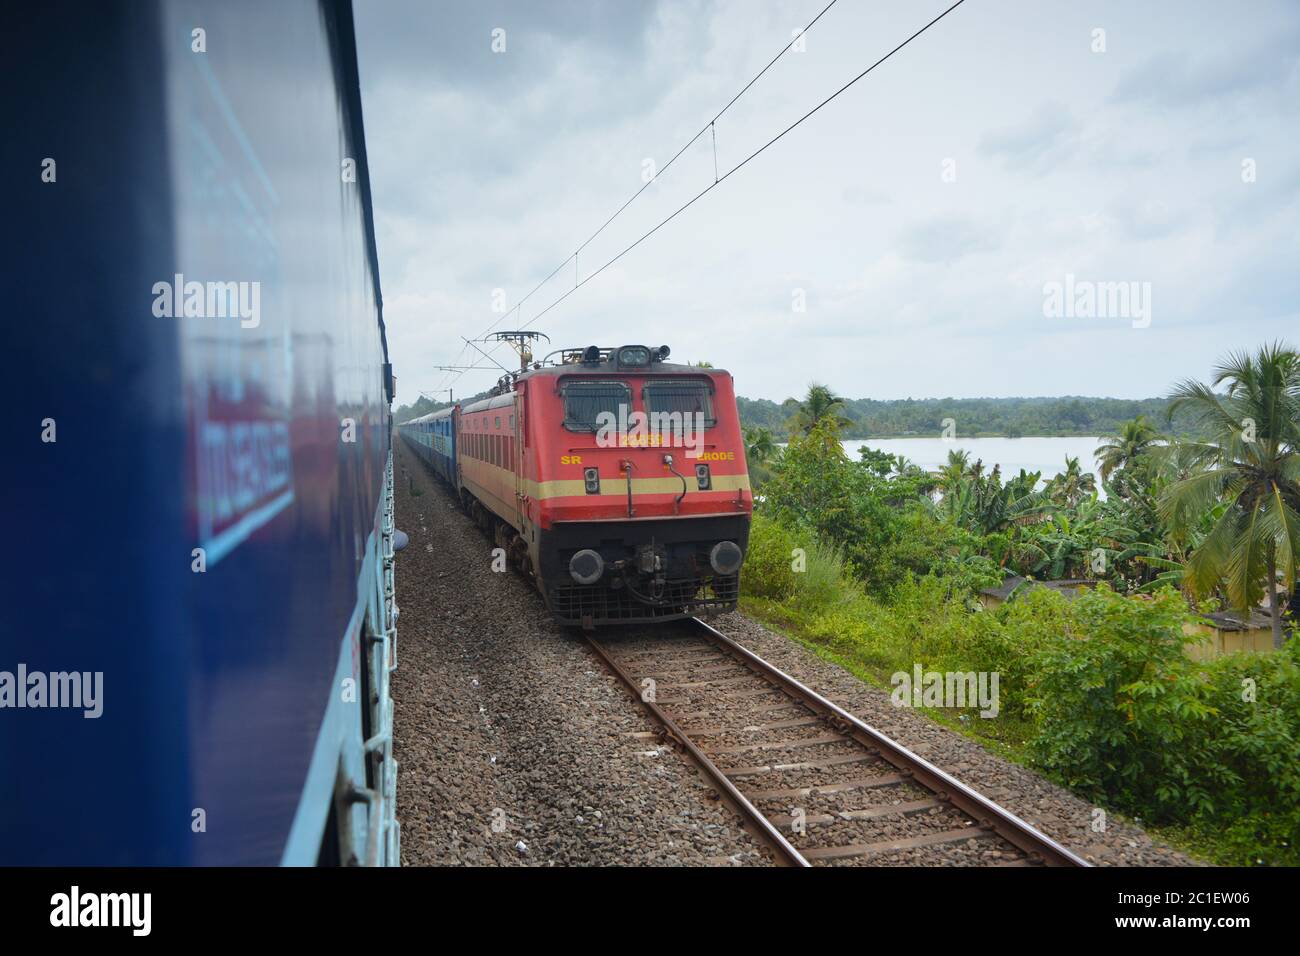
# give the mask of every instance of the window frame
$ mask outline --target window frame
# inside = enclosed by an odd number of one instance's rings
[[[562,424],[566,431],[596,434],[599,430],[600,425],[571,421],[568,412],[568,390],[575,386],[595,386],[614,387],[622,389],[625,395],[629,416],[633,410],[633,391],[629,382],[615,379],[574,379],[560,383],[558,389],[561,401],[563,417]]]
[[[656,410],[652,407],[650,389],[656,386],[669,386],[692,385],[702,387],[706,394],[708,413],[705,417],[704,424],[705,431],[714,428],[718,423],[715,405],[713,400],[717,390],[712,380],[705,377],[683,377],[677,379],[673,378],[650,379],[642,382],[641,395],[642,406],[649,422]],[[669,414],[661,410],[661,414]]]

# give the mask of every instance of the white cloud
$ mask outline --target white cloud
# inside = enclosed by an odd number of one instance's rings
[[[1183,376],[1203,376],[1225,351],[1295,334],[1300,168],[1297,45],[1300,11],[1283,1],[1240,8],[1213,2],[1069,5],[1018,1],[963,6],[536,323],[557,344],[669,343],[680,359],[707,359],[734,372],[741,394],[782,399],[815,378],[852,397],[1023,394],[1153,395]],[[357,4],[358,40],[390,345],[405,401],[446,381],[430,367],[454,361],[462,342],[500,318],[490,310],[492,289],[504,288],[512,304],[564,259],[638,187],[645,157],[662,166],[824,3],[575,3]],[[807,53],[788,54],[717,122],[718,167],[725,171],[939,11],[945,3],[887,0],[869,5],[837,4],[807,36]],[[587,275],[713,180],[713,135],[706,134],[579,256],[578,275]],[[1155,290],[1152,327],[1043,319],[1042,286],[1069,273],[1088,279],[1149,281]],[[505,325],[523,324],[575,283],[570,262]],[[484,370],[457,380],[458,395],[486,388],[498,373]],[[490,53],[492,27],[508,30],[508,53]],[[1090,52],[1092,28],[1107,29],[1107,53]],[[1257,161],[1259,181],[1241,182],[1242,157]],[[795,288],[806,290],[807,313],[790,308]],[[955,162],[956,182],[944,182],[945,159]]]

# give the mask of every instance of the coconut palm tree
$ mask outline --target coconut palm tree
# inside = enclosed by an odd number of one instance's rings
[[[764,463],[773,457],[776,452],[777,448],[770,430],[766,427],[754,426],[744,430],[747,460]]]
[[[1122,423],[1119,435],[1106,438],[1094,453],[1100,464],[1100,475],[1104,483],[1116,471],[1136,464],[1143,455],[1160,441],[1162,437],[1145,415],[1138,415],[1135,419]]]
[[[945,497],[958,491],[962,484],[970,478],[972,473],[969,453],[959,448],[948,451],[946,463],[934,472],[933,476],[936,482],[936,487]]]
[[[1075,507],[1082,501],[1096,493],[1096,477],[1090,472],[1083,472],[1078,457],[1065,456],[1065,471],[1058,474],[1048,482],[1046,490],[1050,498],[1055,502],[1066,507]]]
[[[1177,535],[1220,502],[1228,505],[1189,556],[1183,583],[1194,596],[1208,595],[1224,582],[1228,599],[1245,614],[1267,595],[1275,647],[1281,647],[1283,638],[1279,575],[1283,590],[1292,591],[1296,578],[1296,560],[1300,545],[1300,355],[1280,342],[1262,347],[1255,356],[1233,352],[1217,367],[1210,385],[1188,380],[1178,384],[1171,397],[1170,416],[1181,409],[1189,412],[1205,440],[1185,443],[1185,450],[1198,471],[1167,486],[1160,499],[1161,513]],[[1226,385],[1224,395],[1214,390]]]
[[[835,430],[839,431],[851,424],[850,420],[843,416],[844,399],[833,394],[829,387],[815,382],[809,384],[808,394],[797,410],[792,423],[795,428],[807,434],[823,421],[831,422]]]

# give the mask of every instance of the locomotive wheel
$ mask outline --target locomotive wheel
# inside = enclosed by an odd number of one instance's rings
[[[510,555],[517,570],[531,580],[533,576],[526,542],[521,535],[515,534],[510,543]]]

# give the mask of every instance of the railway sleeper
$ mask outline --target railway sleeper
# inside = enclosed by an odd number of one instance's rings
[[[960,842],[993,836],[993,830],[984,827],[971,826],[963,828],[954,829],[897,840],[889,840],[867,843],[815,848],[801,848],[800,852],[808,861],[831,860],[880,855],[907,849]]]
[[[790,750],[841,743],[849,743],[853,742],[838,734],[830,734],[816,737],[783,741],[756,743],[712,749],[708,751],[711,756],[716,756],[736,754],[759,750]]]
[[[684,729],[691,737],[702,737],[717,736],[729,733],[753,733],[764,732],[781,729],[791,729],[824,723],[823,719],[815,716],[809,717],[799,717],[759,724],[750,724],[738,729],[717,726],[713,727]]]
[[[837,783],[798,788],[774,789],[747,792],[747,797],[752,800],[777,799],[796,799],[860,789],[867,789],[897,786],[911,781],[911,774],[895,773],[863,778]]]
[[[879,758],[872,754],[863,753],[859,755],[848,755],[811,761],[781,764],[744,766],[729,768],[719,768],[727,777],[752,776],[767,773],[821,769],[832,766],[877,761]]]
[[[802,821],[808,825],[831,823],[837,820],[852,821],[861,821],[894,816],[910,816],[936,808],[948,806],[945,802],[931,798],[897,804],[851,810],[838,811],[832,814],[806,814]],[[778,814],[767,817],[773,824],[787,830],[794,822],[794,817],[788,814]]]

